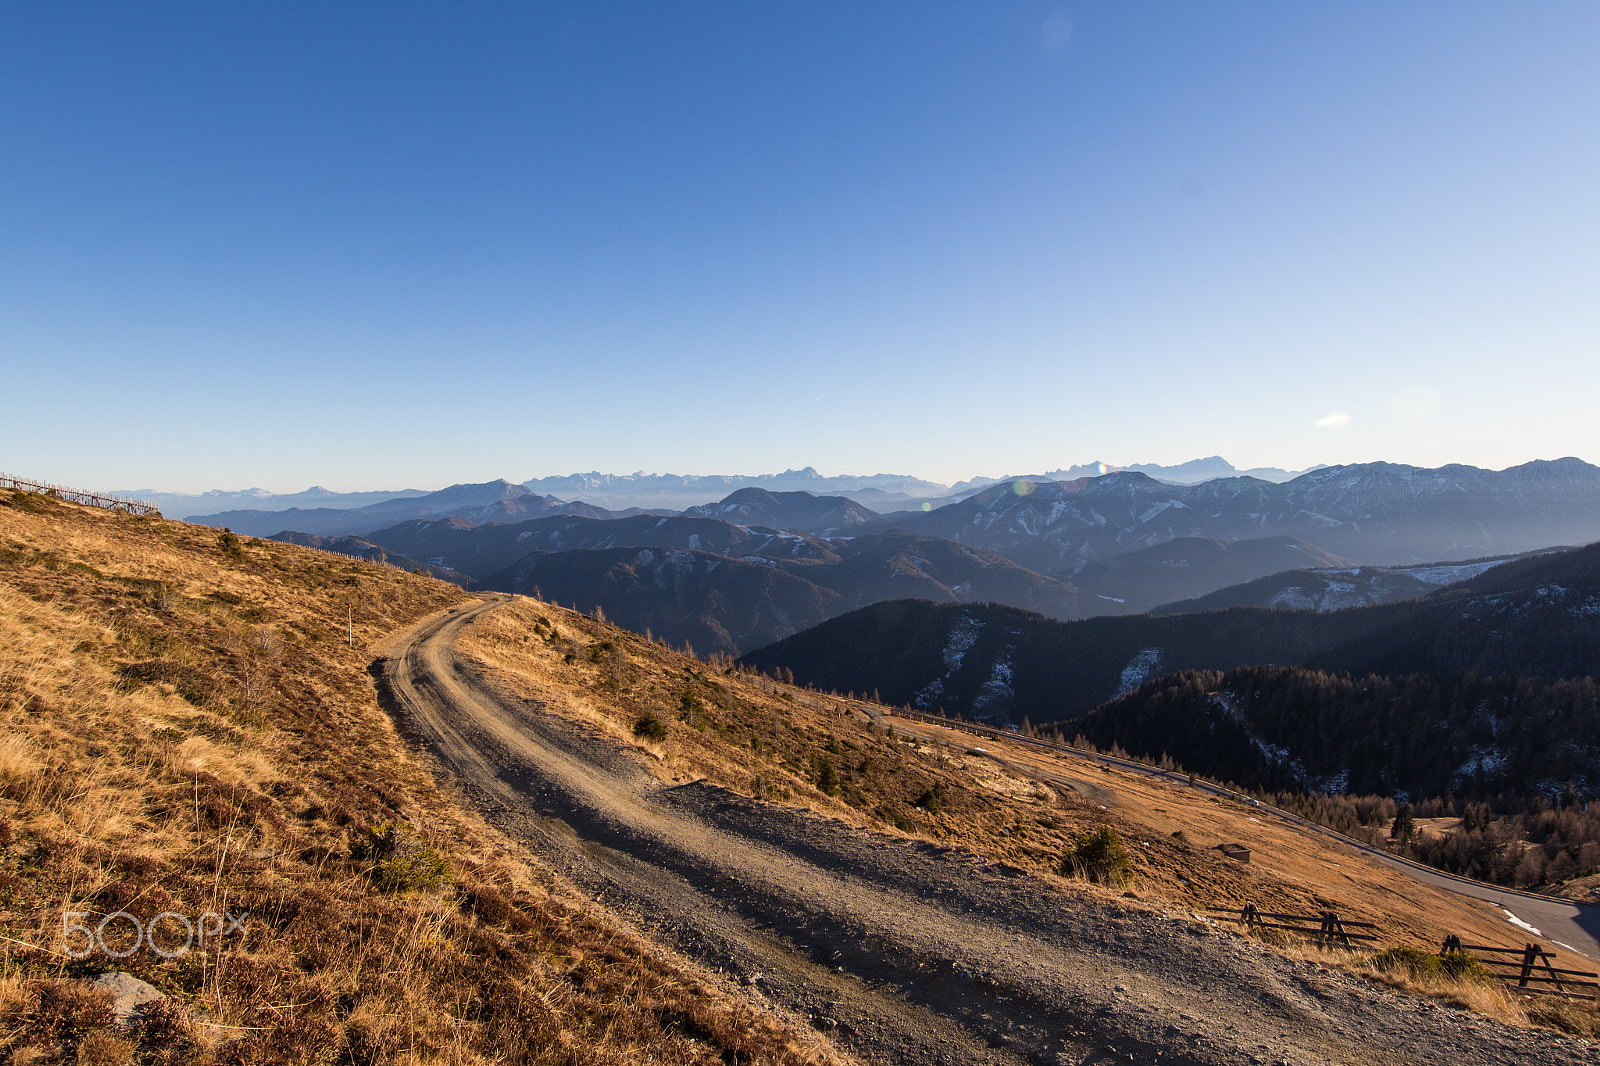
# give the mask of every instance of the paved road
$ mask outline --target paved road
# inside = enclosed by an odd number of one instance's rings
[[[1600,908],[1492,885],[1457,876],[1402,858],[1296,815],[1215,784],[1196,780],[1192,785],[1201,791],[1253,805],[1263,812],[1349,846],[1424,883],[1474,899],[1493,903],[1524,924],[1528,936],[1548,940],[1559,947],[1600,961]],[[1153,777],[1158,777],[1189,785],[1188,777],[1145,765],[1064,745],[1053,744],[1011,732],[936,716],[895,711],[890,716],[911,722],[922,721],[1003,741],[1019,743]],[[862,704],[859,709],[875,719],[886,717],[881,710]]]

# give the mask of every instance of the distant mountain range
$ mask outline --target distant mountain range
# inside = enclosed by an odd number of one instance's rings
[[[990,486],[946,506],[881,513],[847,497],[746,487],[681,514],[619,512],[541,494],[504,480],[351,507],[231,511],[199,519],[259,537],[291,533],[348,542],[352,554],[384,552],[459,573],[483,587],[560,592],[562,602],[601,607],[622,623],[715,650],[743,652],[874,601],[918,597],[953,603],[1001,602],[1063,620],[1176,608],[1173,601],[1329,608],[1392,601],[1434,588],[1426,574],[1395,569],[1434,559],[1515,552],[1600,538],[1600,470],[1572,458],[1491,472],[1463,466],[1426,470],[1382,464],[1322,468],[1279,485],[1243,476],[1177,486],[1129,471],[1065,481],[1018,480]],[[596,584],[593,559],[569,553],[624,551],[610,580]],[[740,575],[748,566],[777,568],[791,581]],[[746,601],[758,594],[779,598],[776,607]]]
[[[271,537],[280,532],[290,531],[330,537],[361,536],[411,518],[454,517],[476,524],[520,520],[539,515],[578,514],[600,518],[614,517],[612,512],[583,503],[569,503],[536,494],[502,479],[484,484],[458,485],[427,494],[390,499],[351,509],[323,507],[280,510],[239,510],[191,516],[189,521],[259,537]]]
[[[1478,560],[1405,567],[1356,567],[1290,570],[1229,587],[1198,597],[1154,607],[1155,614],[1179,614],[1247,606],[1328,611],[1400,601],[1426,595],[1439,587],[1471,578],[1494,566],[1524,556],[1497,556]]]
[[[1418,599],[1334,612],[1241,607],[1202,613],[1109,617],[1063,622],[997,604],[959,604],[895,601],[868,606],[746,655],[744,660],[761,669],[788,668],[798,681],[837,691],[878,691],[889,702],[1004,722],[1069,721],[1164,674],[1262,664],[1395,677],[1418,672],[1561,678],[1592,675],[1600,659],[1600,545],[1508,561]]]
[[[1324,468],[1324,463],[1299,471],[1291,471],[1274,467],[1238,469],[1219,455],[1170,466],[1155,464],[1135,464],[1120,466],[1096,461],[1025,478],[1034,481],[1068,481],[1127,471],[1144,474],[1156,480],[1172,484],[1189,485],[1219,478],[1248,477],[1275,483],[1291,480],[1301,474]],[[998,478],[976,478],[950,486],[949,495],[962,496],[991,485],[1016,481],[1017,475]]]
[[[1296,538],[1276,536],[1230,541],[1214,538],[1182,537],[1087,564],[1070,578],[1072,583],[1097,602],[1092,604],[1092,614],[1134,614],[1148,611],[1174,597],[1203,595],[1217,588],[1220,581],[1232,587],[1260,576],[1311,567],[1352,567],[1352,561]]]
[[[1526,551],[1561,543],[1586,543],[1600,536],[1600,468],[1571,458],[1530,463],[1497,472],[1459,465],[1427,469],[1383,463],[1321,468],[1279,485],[1248,477],[1228,477],[1189,486],[1166,485],[1142,473],[1127,472],[1055,482],[1021,480],[990,486],[955,503],[929,511],[892,513],[886,519],[922,535],[943,537],[994,550],[1031,569],[1073,581],[1090,563],[1183,538],[1210,538],[1229,542],[1275,536],[1296,538],[1338,556],[1369,565],[1408,565],[1436,560]]]
[[[802,491],[820,495],[844,495],[877,511],[909,508],[928,501],[947,502],[992,484],[1014,481],[1015,477],[977,478],[950,486],[905,475],[888,474],[824,476],[811,467],[774,474],[742,475],[607,474],[596,472],[530,479],[520,484],[529,493],[588,503],[605,510],[645,509],[665,512],[683,510],[723,498],[741,488],[760,488],[775,492]],[[167,518],[187,519],[197,516],[213,517],[224,512],[330,508],[355,509],[382,502],[430,495],[429,490],[415,489],[337,493],[315,485],[300,493],[276,494],[258,488],[187,493],[165,492],[150,488],[110,490],[116,494],[155,502]],[[1172,466],[1142,464],[1120,467],[1098,462],[1076,466],[1038,476],[1035,480],[1069,480],[1127,469],[1147,474],[1159,480],[1187,484],[1218,477],[1241,475],[1277,482],[1296,476],[1280,468],[1237,469],[1220,457],[1215,456]]]
[[[533,594],[588,610],[598,607],[617,623],[701,650],[737,653],[769,643],[865,603],[910,596],[954,602],[1000,601],[1022,605],[1056,617],[1081,617],[1085,610],[1079,592],[1067,583],[1028,571],[999,554],[891,529],[835,539],[693,515],[641,516],[609,520],[563,515],[520,522],[477,526],[458,518],[412,521],[370,534],[370,540],[396,555],[452,568],[471,577],[476,588]],[[773,494],[771,516],[792,526],[803,518],[825,521],[854,507],[848,500],[797,495],[798,516],[783,509],[781,494]]]
[[[904,475],[891,474],[823,476],[810,466],[801,469],[761,475],[683,475],[639,473],[624,475],[594,473],[532,479],[522,483],[530,491],[570,500],[582,500],[611,509],[683,510],[722,499],[740,489],[751,488],[775,492],[807,492],[816,495],[846,495],[870,507],[904,507],[949,494],[949,486]]]
[[[808,492],[775,493],[759,488],[746,488],[733,493],[718,503],[689,508],[684,514],[702,517],[711,517],[741,525],[763,526],[824,535],[843,534],[885,524],[881,515],[844,497],[817,496]]]
[[[162,492],[153,489],[111,490],[114,494],[154,502],[166,518],[192,520],[193,516],[206,515],[224,511],[280,511],[296,508],[306,509],[325,508],[353,509],[383,502],[427,495],[426,490],[409,489],[405,490],[337,493],[315,485],[301,493],[276,494],[257,488],[236,491],[214,490],[196,494]]]

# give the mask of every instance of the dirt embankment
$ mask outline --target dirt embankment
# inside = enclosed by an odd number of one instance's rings
[[[998,866],[984,866],[924,842],[868,832],[801,811],[757,802],[705,784],[663,787],[635,754],[532,701],[497,691],[452,645],[464,626],[499,603],[494,599],[423,625],[392,644],[384,673],[394,710],[447,774],[505,829],[533,843],[579,883],[683,950],[738,976],[756,1000],[803,1015],[865,1058],[896,1063],[1149,1062],[1517,1063],[1591,1062],[1591,1047],[1554,1034],[1512,1028],[1383,989],[1346,973],[1286,957],[1199,921],[1065,892],[1040,879]]]

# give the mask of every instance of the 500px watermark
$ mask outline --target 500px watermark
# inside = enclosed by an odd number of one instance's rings
[[[169,911],[157,914],[144,923],[126,910],[106,914],[93,928],[80,920],[92,918],[94,912],[66,912],[63,916],[63,935],[65,954],[74,959],[85,958],[96,951],[115,958],[127,958],[144,946],[163,958],[178,958],[196,947],[203,949],[206,943],[234,933],[244,934],[248,912],[240,917],[208,911],[200,915],[197,923],[179,912]],[[114,947],[107,944],[108,930],[111,936]]]

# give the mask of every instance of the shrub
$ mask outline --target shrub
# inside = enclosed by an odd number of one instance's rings
[[[218,537],[218,546],[224,553],[233,558],[241,558],[243,554],[241,542],[238,536],[231,531],[227,526]]]
[[[837,795],[840,789],[840,780],[835,766],[831,758],[824,756],[818,756],[815,761],[817,786],[819,790],[831,796]]]
[[[692,688],[684,687],[679,696],[679,719],[686,723],[694,726],[700,713],[704,708],[704,704],[700,696]]]
[[[1442,955],[1434,955],[1408,946],[1395,946],[1378,953],[1370,960],[1373,967],[1381,972],[1395,976],[1403,976],[1420,983],[1437,983],[1441,981],[1492,984],[1494,979],[1490,971],[1478,960],[1463,952],[1449,952]]]
[[[448,862],[434,847],[408,827],[386,823],[371,831],[355,850],[357,858],[371,862],[371,877],[380,890],[395,892],[436,890],[448,880]]]
[[[1467,953],[1451,951],[1438,957],[1441,971],[1446,978],[1463,982],[1473,982],[1493,986],[1494,980],[1492,972],[1480,961]]]
[[[1124,845],[1115,829],[1107,824],[1080,836],[1063,856],[1062,872],[1097,883],[1112,886],[1121,886],[1131,881],[1133,873],[1132,857]]]
[[[667,739],[668,731],[666,724],[652,711],[647,711],[636,719],[632,728],[634,736],[642,739],[654,741],[661,741]]]
[[[926,790],[914,801],[914,805],[936,816],[941,814],[948,801],[948,792],[942,782],[937,782]]]

